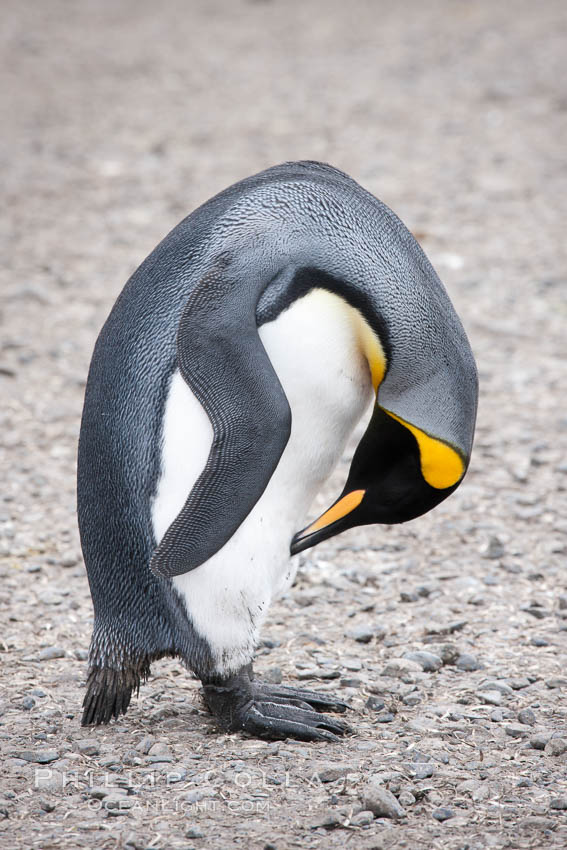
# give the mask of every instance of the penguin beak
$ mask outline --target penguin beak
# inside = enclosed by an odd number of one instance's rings
[[[294,555],[346,529],[352,525],[350,514],[358,508],[365,495],[365,489],[358,489],[347,493],[339,498],[335,503],[316,520],[293,537],[290,548],[290,553]]]

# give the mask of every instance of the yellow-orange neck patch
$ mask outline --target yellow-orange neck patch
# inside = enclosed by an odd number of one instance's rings
[[[386,356],[381,342],[362,315],[358,310],[351,308],[351,313],[360,346],[368,362],[371,374],[372,382],[376,393],[384,377],[387,366]]]
[[[463,476],[465,469],[463,461],[459,454],[447,444],[428,435],[415,426],[407,422],[395,414],[383,408],[386,413],[409,430],[417,440],[420,454],[421,471],[426,482],[431,486],[437,489],[444,489],[452,486],[458,482]]]

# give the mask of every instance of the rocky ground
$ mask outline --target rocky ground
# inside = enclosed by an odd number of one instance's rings
[[[2,18],[2,170],[5,189],[2,256],[0,574],[2,691],[0,709],[0,846],[8,848],[318,848],[556,848],[567,846],[567,515],[567,432],[565,364],[567,172],[566,21],[563,2],[432,2],[174,2],[5,1]],[[351,704],[352,736],[338,744],[270,743],[219,733],[201,703],[198,683],[175,661],[159,662],[126,717],[106,728],[81,729],[79,722],[92,613],[76,528],[74,486],[75,452],[86,372],[96,334],[126,278],[161,237],[196,204],[235,180],[270,164],[299,157],[326,160],[344,169],[395,209],[422,242],[460,311],[478,359],[482,392],[475,452],[466,482],[445,505],[407,526],[356,530],[316,548],[302,561],[296,586],[272,611],[258,655],[258,673],[335,692]],[[338,493],[348,465],[344,460],[313,513]]]

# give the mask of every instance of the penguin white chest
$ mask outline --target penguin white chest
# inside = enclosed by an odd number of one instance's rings
[[[368,362],[362,351],[354,311],[339,298],[322,290],[315,290],[292,305],[275,320],[260,327],[259,334],[285,392],[292,412],[291,438],[261,498],[233,536],[217,554],[196,569],[173,579],[197,631],[208,642],[221,674],[233,672],[251,660],[258,637],[258,631],[272,599],[292,584],[296,569],[295,559],[290,559],[289,547],[293,534],[305,524],[307,511],[314,497],[339,460],[349,436],[373,396]],[[212,443],[212,429],[208,417],[178,371],[172,377],[164,413],[161,473],[151,511],[157,543],[177,516],[205,463]]]

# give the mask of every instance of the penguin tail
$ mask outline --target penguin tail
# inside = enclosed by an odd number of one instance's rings
[[[94,666],[90,669],[87,682],[87,688],[83,704],[82,726],[108,724],[113,717],[116,719],[127,711],[133,691],[139,692],[140,683],[146,680],[150,673],[150,663],[146,658],[137,665],[121,670],[105,667]]]

